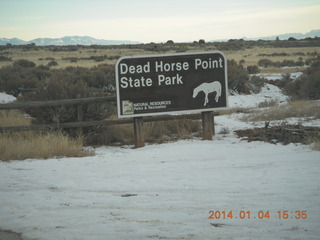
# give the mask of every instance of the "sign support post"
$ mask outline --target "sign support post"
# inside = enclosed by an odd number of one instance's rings
[[[144,136],[143,131],[143,117],[134,117],[134,132],[135,144],[135,148],[140,148],[145,146]]]
[[[212,140],[213,133],[214,129],[213,122],[213,116],[212,111],[208,111],[210,112],[202,112],[202,122],[203,140]]]

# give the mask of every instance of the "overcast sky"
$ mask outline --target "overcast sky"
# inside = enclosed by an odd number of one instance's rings
[[[82,36],[89,36],[101,39],[114,40],[132,40],[146,43],[151,42],[165,42],[170,39],[176,42],[184,42],[202,39],[207,41],[221,39],[249,37],[259,37],[297,32],[304,33],[316,29],[320,29],[320,0],[193,0],[0,0],[0,38],[11,38],[15,37],[25,40],[30,40],[41,37],[56,38],[75,35]]]

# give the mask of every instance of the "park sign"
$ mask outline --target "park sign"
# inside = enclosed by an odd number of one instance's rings
[[[116,81],[118,118],[151,116],[158,115],[202,112],[225,108],[228,106],[227,62],[223,53],[216,51],[212,52],[152,55],[123,57],[118,60],[116,64]]]

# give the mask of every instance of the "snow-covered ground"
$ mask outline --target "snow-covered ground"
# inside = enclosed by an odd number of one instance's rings
[[[51,240],[64,240],[147,239],[273,239],[319,239],[320,233],[320,152],[312,150],[310,146],[297,144],[284,145],[242,141],[234,136],[232,130],[253,127],[251,123],[238,121],[239,114],[215,117],[217,135],[213,141],[203,141],[199,139],[187,140],[157,145],[148,145],[143,148],[132,150],[131,146],[119,147],[102,147],[95,149],[96,156],[81,158],[57,158],[45,160],[30,159],[23,161],[0,162],[0,228],[21,233],[26,239]],[[253,106],[267,99],[282,99],[283,94],[267,84],[261,93],[254,95],[239,95],[230,97],[230,106]],[[232,131],[225,135],[219,133],[225,127]],[[214,210],[218,219],[208,219],[211,215]]]
[[[252,75],[261,77],[270,81],[279,80],[281,80],[282,79],[284,74],[280,73],[260,73],[256,74],[252,74]],[[303,72],[292,72],[294,73],[290,73],[290,78],[294,80],[295,80],[302,76],[303,74]]]
[[[96,156],[84,158],[67,158],[43,160],[14,161],[9,163],[1,163],[0,168],[1,179],[0,188],[1,194],[0,223],[2,229],[8,229],[18,232],[31,239],[48,240],[64,239],[68,240],[113,239],[319,239],[320,189],[319,173],[320,163],[320,154],[306,146],[292,144],[287,146],[267,144],[262,142],[248,143],[232,137],[219,137],[213,141],[190,140],[158,145],[152,145],[139,149],[112,147],[103,147],[96,150]],[[210,211],[233,212],[233,218],[208,219]],[[288,211],[289,219],[279,219],[278,211]],[[269,212],[270,218],[259,219],[258,211]],[[306,211],[307,219],[295,219],[298,215],[297,211]],[[240,211],[246,211],[245,219],[240,219]]]
[[[283,94],[282,90],[275,86],[270,84],[264,84],[266,85],[262,88],[260,93],[256,94],[245,95],[237,94],[230,96],[229,97],[229,107],[232,108],[239,107],[243,108],[252,107],[256,107],[261,103],[267,101],[277,101],[278,104],[286,103],[288,101],[288,97],[287,96]]]

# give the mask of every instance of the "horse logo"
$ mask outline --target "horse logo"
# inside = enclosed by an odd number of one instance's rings
[[[206,106],[209,101],[208,97],[209,93],[211,93],[216,92],[215,101],[218,102],[219,98],[221,95],[221,87],[222,89],[220,82],[216,81],[209,83],[203,83],[197,87],[193,90],[193,98],[195,98],[198,94],[199,92],[203,91],[205,95],[204,107],[205,106]]]

